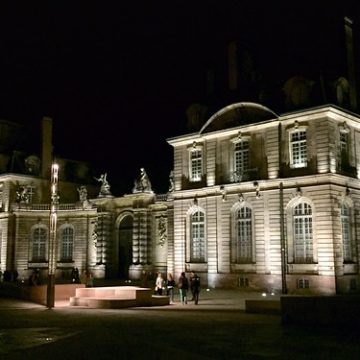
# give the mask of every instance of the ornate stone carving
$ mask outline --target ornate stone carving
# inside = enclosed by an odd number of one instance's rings
[[[166,219],[162,216],[161,216],[158,221],[158,246],[159,244],[162,248],[165,244],[167,239],[167,224]]]
[[[111,188],[110,185],[107,180],[107,173],[103,173],[105,174],[101,174],[99,178],[93,178],[96,180],[101,183],[100,191],[98,197],[112,197],[112,195],[110,189]]]
[[[31,186],[26,184],[20,184],[22,185],[18,185],[18,188],[16,192],[16,200],[18,203],[22,203],[29,204],[31,199],[30,193],[29,189],[30,191]]]
[[[151,184],[151,183],[148,177],[144,168],[141,168],[140,170],[140,174],[137,179],[136,179],[134,184],[133,193],[146,192],[152,193]]]

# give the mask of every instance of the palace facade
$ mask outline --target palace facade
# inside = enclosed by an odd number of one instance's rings
[[[171,273],[177,278],[182,271],[195,271],[200,275],[203,286],[214,287],[238,287],[248,290],[322,294],[351,293],[359,290],[360,210],[360,116],[333,105],[326,105],[278,115],[261,104],[241,102],[228,105],[212,115],[198,131],[166,140],[173,148],[174,160],[168,194],[154,194],[144,168],[136,180],[131,194],[118,197],[112,196],[109,185],[104,191],[104,177],[100,189],[84,176],[68,182],[65,175],[60,177],[59,188],[60,199],[56,239],[57,282],[68,280],[73,268],[92,273],[95,278],[140,279],[144,276],[158,272]],[[16,174],[3,168],[0,177],[1,206],[0,211],[0,270],[18,274],[18,279],[28,279],[33,271],[39,268],[45,279],[48,270],[49,214],[51,149],[48,130],[43,142],[42,160],[35,161],[37,171],[26,165],[26,173]],[[49,121],[45,119],[44,128],[49,127]]]

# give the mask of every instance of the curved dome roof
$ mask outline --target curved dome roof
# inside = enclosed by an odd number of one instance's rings
[[[275,118],[278,118],[278,115],[268,108],[262,105],[256,103],[248,102],[242,102],[238,103],[232,104],[223,108],[210,117],[208,121],[204,124],[199,133],[205,133],[219,130],[224,129],[232,128],[241,125],[260,122],[268,120]]]

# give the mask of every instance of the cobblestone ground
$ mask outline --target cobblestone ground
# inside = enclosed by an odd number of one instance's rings
[[[50,310],[40,305],[9,299],[0,299],[0,359],[54,359],[99,359],[273,359],[358,359],[360,352],[359,334],[343,328],[326,328],[291,326],[283,326],[279,315],[247,314],[244,310],[245,298],[260,298],[262,294],[246,294],[235,291],[225,291],[215,290],[210,292],[202,291],[199,305],[192,304],[182,305],[178,303],[164,307],[138,308],[115,310],[100,310],[71,307],[66,303],[57,303],[55,308]]]

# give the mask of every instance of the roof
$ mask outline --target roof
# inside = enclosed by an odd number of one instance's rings
[[[257,103],[247,102],[239,102],[227,106],[223,108],[210,117],[208,121],[204,124],[200,131],[200,134],[225,129],[231,128],[247,124],[260,122],[273,119],[277,119],[279,116],[274,112],[268,108],[262,105]]]

